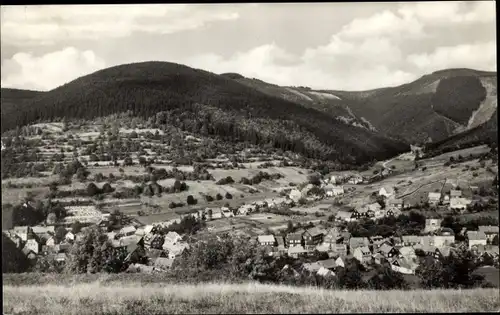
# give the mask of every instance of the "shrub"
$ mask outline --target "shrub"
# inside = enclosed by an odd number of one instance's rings
[[[197,202],[197,200],[191,195],[190,194],[187,198],[187,204],[190,205],[195,205]]]
[[[233,197],[228,191],[225,195],[225,198],[228,199],[232,199]]]

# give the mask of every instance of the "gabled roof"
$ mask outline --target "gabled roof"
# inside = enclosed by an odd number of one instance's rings
[[[165,236],[165,242],[174,242],[182,237],[176,232],[169,231]]]
[[[343,211],[341,210],[337,212],[336,217],[343,218],[350,218],[354,215],[353,214],[352,212]]]
[[[460,190],[450,190],[450,196],[455,197],[460,197],[462,195],[462,191]]]
[[[258,241],[261,243],[273,243],[275,242],[275,238],[274,235],[259,235],[258,237]]]
[[[470,240],[486,240],[486,234],[482,231],[467,231],[467,238]]]
[[[478,230],[484,232],[486,234],[490,234],[499,233],[499,226],[480,226],[479,225]]]
[[[288,233],[286,237],[287,239],[288,240],[294,240],[292,241],[302,240],[302,233],[289,233],[289,235]]]
[[[306,253],[308,251],[306,250],[301,246],[293,246],[288,249],[288,253],[289,255],[294,254]]]
[[[384,189],[387,194],[394,194],[395,192],[393,187],[389,186],[382,186],[380,190]]]
[[[311,272],[317,272],[322,266],[317,263],[318,262],[315,262],[311,263],[305,263],[302,265],[303,269],[307,270]]]
[[[437,192],[430,192],[429,191],[428,198],[432,200],[436,200],[441,198],[441,193]]]
[[[33,225],[32,230],[35,234],[55,233],[55,227],[53,226],[34,226]]]
[[[120,231],[120,233],[124,234],[129,233],[135,233],[136,229],[134,226],[130,225],[128,226],[123,227]]]
[[[380,246],[379,250],[384,253],[387,254],[392,250],[393,250],[394,247],[391,246],[386,243],[384,243]]]
[[[312,237],[322,235],[323,233],[323,231],[317,227],[312,227],[314,228],[311,228],[307,230],[306,229],[306,233],[312,236]]]
[[[336,267],[337,265],[335,261],[337,261],[334,259],[325,259],[327,260],[323,260],[317,261],[318,264],[323,267],[327,269],[331,269]]]
[[[363,255],[370,255],[372,254],[368,246],[363,246],[356,248],[361,251]]]
[[[349,244],[351,248],[354,247],[358,247],[365,246],[369,245],[369,241],[368,238],[364,237],[351,237],[349,240]]]

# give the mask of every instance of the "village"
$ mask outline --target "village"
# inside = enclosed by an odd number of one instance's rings
[[[400,198],[396,198],[395,187],[384,186],[379,189],[376,198],[382,202],[368,203],[356,208],[337,210],[327,223],[311,224],[305,228],[298,228],[289,233],[270,233],[257,235],[255,238],[268,254],[273,256],[286,255],[293,258],[311,255],[316,252],[326,253],[329,258],[311,263],[302,264],[304,269],[322,276],[333,275],[337,267],[343,267],[346,258],[353,257],[368,268],[373,265],[388,262],[394,271],[404,274],[414,274],[419,264],[418,255],[430,256],[436,259],[449,256],[459,244],[463,243],[477,255],[477,259],[492,261],[497,265],[499,256],[498,238],[499,230],[498,226],[480,226],[475,231],[463,229],[460,233],[464,241],[458,242],[452,229],[441,227],[442,219],[428,217],[425,221],[425,227],[419,234],[386,236],[376,235],[368,237],[353,237],[346,228],[346,224],[365,219],[379,219],[399,216],[410,207]],[[64,232],[56,232],[55,225],[17,226],[4,232],[29,259],[35,260],[41,256],[49,257],[59,263],[64,263],[72,244],[78,241],[88,226],[95,225],[104,230],[113,247],[126,253],[125,261],[130,262],[129,270],[144,272],[159,272],[168,270],[183,251],[189,248],[188,236],[171,231],[165,234],[159,233],[160,229],[182,221],[183,217],[188,216],[211,223],[215,221],[249,216],[257,212],[265,213],[275,209],[292,209],[299,205],[305,206],[339,198],[346,194],[344,183],[354,185],[364,185],[362,176],[336,176],[320,178],[319,185],[307,184],[300,190],[296,188],[284,190],[281,194],[285,197],[269,198],[235,207],[208,207],[164,221],[143,225],[136,219],[117,230],[108,231],[111,214],[100,212],[94,205],[82,206],[66,206],[68,215],[57,229],[63,228]],[[463,196],[462,190],[454,188],[445,193],[429,191],[426,202],[430,205],[444,207],[462,214],[470,206],[473,200]],[[72,230],[76,221],[86,226],[77,231]],[[147,263],[137,263],[140,256],[147,258]],[[62,237],[56,237],[56,233],[63,233]],[[332,209],[337,207],[330,205]]]

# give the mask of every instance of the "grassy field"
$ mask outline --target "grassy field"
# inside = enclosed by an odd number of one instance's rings
[[[233,284],[208,283],[195,285],[185,284],[151,284],[145,285],[140,282],[128,282],[107,284],[97,281],[92,283],[31,285],[16,286],[4,285],[3,306],[4,314],[148,314],[207,313],[313,313],[392,312],[463,312],[500,311],[500,301],[497,289],[410,291],[337,291],[312,288],[303,288],[252,283]]]

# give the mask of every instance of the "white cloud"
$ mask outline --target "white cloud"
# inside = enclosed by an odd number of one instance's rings
[[[366,38],[370,36],[406,37],[411,36],[423,36],[422,29],[424,25],[413,16],[398,16],[394,13],[388,10],[385,10],[370,17],[362,19],[355,19],[350,23],[343,27],[339,35],[348,38]]]
[[[224,21],[237,19],[239,15],[235,10],[229,7],[220,7],[215,10],[213,5],[155,4],[147,5],[114,5],[84,6],[80,5],[48,6],[1,6],[1,33],[2,43],[20,45],[33,44],[37,45],[50,44],[56,41],[72,39],[91,39],[101,40],[107,38],[125,37],[136,31],[163,34],[195,29],[214,21]]]
[[[495,22],[496,16],[495,1],[431,1],[429,2],[424,2],[406,3],[401,6],[398,12],[408,19],[411,18],[416,18],[427,25],[445,25],[450,23],[482,23]]]
[[[447,68],[470,68],[482,70],[496,71],[496,46],[495,42],[492,41],[485,43],[465,44],[454,46],[436,48],[432,53],[414,54],[408,56],[408,61],[415,66],[424,71],[429,72]]]
[[[46,54],[42,56],[35,56],[25,53],[17,53],[12,58],[7,60],[2,63],[2,87],[8,87],[39,90],[49,90],[66,83],[76,78],[104,68],[106,65],[104,61],[89,50],[85,51],[80,51],[72,47],[69,47],[62,50]]]

